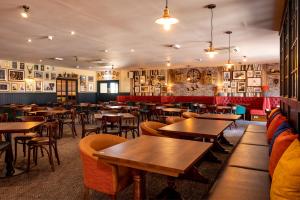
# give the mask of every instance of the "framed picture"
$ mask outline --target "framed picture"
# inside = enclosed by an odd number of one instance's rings
[[[45,81],[44,82],[44,92],[55,92],[56,90],[56,86],[55,82]]]
[[[17,62],[16,61],[12,61],[12,67],[13,69],[17,69]]]
[[[24,81],[25,77],[25,74],[23,70],[9,70],[9,72],[8,76],[10,81]]]
[[[145,84],[146,81],[146,77],[144,76],[140,76],[140,84]]]
[[[139,76],[135,76],[134,78],[135,82],[139,82],[140,78]]]
[[[254,92],[258,93],[262,92],[261,87],[255,87],[254,90]]]
[[[7,70],[5,69],[0,69],[0,81],[6,81],[7,79]]]
[[[88,76],[88,82],[94,82],[94,76]]]
[[[261,71],[255,71],[254,73],[255,77],[261,77],[262,73]]]
[[[231,87],[231,93],[236,93],[236,87]]]
[[[20,63],[20,69],[23,70],[25,69],[25,63]]]
[[[45,72],[44,75],[44,79],[46,80],[50,80],[50,73],[49,72]]]
[[[254,87],[261,86],[261,78],[249,78],[248,77],[247,82],[248,87]]]
[[[45,69],[44,65],[41,65],[40,69],[41,67],[41,71],[45,71]]]
[[[88,90],[89,92],[93,92],[94,90],[94,83],[89,83],[88,86]]]
[[[237,91],[238,93],[245,92],[246,92],[246,83],[244,82],[238,82],[237,84],[238,88],[237,86]]]
[[[9,83],[1,82],[0,83],[0,92],[8,92],[9,90]]]
[[[226,81],[223,82],[223,87],[226,88],[230,87],[231,86],[230,82]]]
[[[26,88],[26,92],[33,92],[34,91],[35,83],[33,80],[29,80],[25,82]]]
[[[51,73],[51,80],[56,80],[56,73]]]
[[[36,81],[35,84],[35,91],[38,92],[42,92],[43,86],[43,82],[41,81]]]
[[[25,92],[25,82],[11,82],[11,83],[10,87],[12,92]]]
[[[161,92],[161,91],[160,87],[155,87],[155,91],[154,89],[155,94],[160,94]]]
[[[135,93],[139,93],[140,91],[140,87],[135,87],[134,90]]]
[[[253,71],[247,71],[247,78],[251,77],[255,76],[254,75]]]
[[[225,72],[223,73],[224,77],[224,80],[230,80],[231,79],[231,75],[230,72]]]
[[[39,70],[39,65],[34,65],[34,70],[37,71]]]
[[[149,92],[149,87],[147,86],[141,86],[141,92]]]
[[[231,83],[231,87],[236,88],[237,86],[237,82],[233,81]]]
[[[246,79],[246,71],[234,71],[233,74],[233,79],[239,80],[243,80]]]
[[[26,66],[25,73],[27,78],[34,78],[34,72],[33,74],[34,66],[35,65],[26,64]]]
[[[82,92],[86,92],[87,90],[87,81],[86,76],[80,75],[80,91]]]
[[[34,74],[34,78],[39,79],[43,79],[43,72],[37,71],[35,71]]]
[[[247,93],[253,93],[254,92],[254,88],[252,87],[247,87]]]

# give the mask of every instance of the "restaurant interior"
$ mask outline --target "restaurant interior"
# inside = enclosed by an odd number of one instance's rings
[[[0,35],[0,199],[13,200],[41,199],[46,200],[130,199],[139,200],[149,199],[176,200],[238,200],[242,199],[257,200],[300,200],[300,85],[298,65],[299,49],[299,14],[300,4],[298,0],[217,0],[213,1],[203,0],[124,0],[120,1],[102,0],[42,0],[1,0]]]

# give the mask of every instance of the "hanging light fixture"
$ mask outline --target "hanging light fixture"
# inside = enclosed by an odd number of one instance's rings
[[[21,10],[20,15],[24,18],[28,18],[29,16],[29,11],[30,7],[26,5],[24,5],[20,8],[22,8],[22,12]]]
[[[224,33],[228,34],[229,38],[229,42],[228,51],[229,54],[228,61],[225,65],[227,69],[231,69],[234,65],[235,64],[231,63],[231,37],[232,31],[227,31]]]
[[[163,26],[166,31],[170,30],[171,26],[171,25],[175,24],[179,22],[178,19],[174,18],[170,16],[170,12],[168,6],[168,0],[166,0],[166,4],[165,8],[163,12],[163,16],[155,21],[155,23],[162,25],[163,25]]]
[[[206,7],[211,10],[211,33],[210,31],[211,35],[211,40],[209,42],[209,47],[206,53],[210,58],[212,58],[217,54],[219,53],[217,52],[216,52],[213,46],[213,9],[217,7],[216,6],[215,4],[211,4],[207,6]]]

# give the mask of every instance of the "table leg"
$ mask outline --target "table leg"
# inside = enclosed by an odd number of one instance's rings
[[[145,193],[146,189],[145,182],[145,176],[144,172],[143,172],[139,170],[133,170],[134,187],[134,200],[141,200],[145,199]]]
[[[221,144],[224,144],[229,146],[233,146],[233,144],[228,141],[224,136],[223,133],[222,136],[221,134],[219,138],[218,138]]]
[[[213,145],[212,149],[215,151],[216,151],[227,154],[229,153],[229,151],[223,148],[219,142],[218,139],[215,139]]]
[[[205,154],[204,159],[210,162],[218,163],[222,163],[222,161],[216,157],[214,153],[210,150]]]
[[[186,173],[181,176],[181,178],[187,179],[195,181],[206,184],[209,183],[209,179],[203,176],[198,170],[195,166],[192,166]]]
[[[165,199],[180,200],[182,199],[180,193],[175,190],[176,188],[175,182],[175,178],[173,177],[168,177],[167,183],[168,181],[168,186],[159,193],[156,197],[156,199]]]
[[[11,144],[12,144],[11,134],[7,133],[6,135],[5,133],[5,140],[10,143],[10,148],[6,150],[5,157],[6,166],[6,170],[5,177],[11,176],[13,175],[15,171],[13,165],[13,153]]]

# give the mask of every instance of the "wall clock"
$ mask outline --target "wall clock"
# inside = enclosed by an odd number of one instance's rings
[[[197,69],[190,69],[187,73],[187,81],[192,82],[190,83],[195,83],[200,81],[201,77],[201,72]]]

